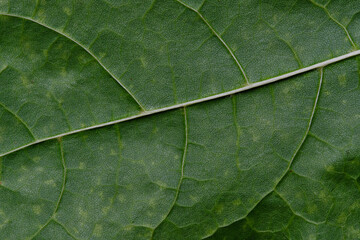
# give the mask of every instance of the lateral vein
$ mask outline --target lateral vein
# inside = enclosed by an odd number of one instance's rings
[[[62,168],[63,166],[63,175],[62,184],[60,192],[55,208],[53,212],[46,222],[28,239],[34,239],[50,222],[55,219],[55,215],[58,209],[64,193],[66,181],[67,174],[67,170],[64,157],[64,153],[63,149],[62,140],[61,138],[58,138],[59,145],[61,158]]]
[[[140,114],[104,123],[80,129],[75,130],[61,134],[38,140],[11,150],[7,152],[0,154],[0,157],[2,157],[25,148],[39,143],[58,138],[89,130],[103,127],[116,124],[151,115],[172,110],[216,99],[228,96],[245,91],[273,83],[282,80],[301,74],[307,72],[320,68],[322,68],[328,65],[356,56],[360,55],[360,50],[356,50],[347,54],[336,57],[313,65],[291,72],[275,77],[259,82],[252,83],[249,85],[236,89],[222,93],[203,98],[190,101],[179,104],[157,109],[154,110],[141,112]]]
[[[310,0],[311,3],[316,6],[322,9],[327,14],[330,19],[343,29],[352,46],[356,49],[357,47],[352,38],[349,32],[346,27],[331,15],[327,8],[319,4],[312,0]]]
[[[280,178],[275,184],[272,190],[271,190],[267,193],[255,204],[253,208],[249,210],[249,211],[242,219],[249,215],[264,198],[274,192],[276,192],[282,199],[282,197],[276,190],[276,188],[284,178],[289,171],[292,165],[295,158],[302,147],[309,134],[310,131],[317,106],[319,98],[323,80],[323,68],[320,68],[320,78],[316,96],[314,102],[314,103],[307,127],[304,135],[294,153],[291,158],[287,167],[283,174]]]
[[[179,194],[181,185],[183,181],[184,175],[184,169],[187,152],[188,146],[188,120],[187,116],[186,107],[184,107],[184,112],[185,138],[184,150],[183,153],[181,165],[181,173],[178,185],[176,189],[176,191],[174,199],[169,210],[166,215],[163,219],[153,230],[151,240],[153,237],[153,233],[154,235],[155,230],[161,223],[165,221],[170,214],[174,207],[177,201]]]
[[[14,14],[6,13],[0,13],[0,16],[6,16],[18,18],[30,21],[38,24],[55,32],[63,36],[71,41],[75,43],[83,49],[95,59],[98,63],[125,91],[130,95],[143,111],[145,111],[145,109],[138,99],[134,96],[134,94],[130,92],[130,90],[125,87],[126,86],[122,84],[118,78],[114,76],[108,68],[104,65],[102,63],[90,50],[79,42],[74,39],[66,34],[56,29],[36,20],[29,17],[22,16]]]
[[[199,11],[186,4],[179,0],[175,0],[178,2],[182,5],[191,10],[195,12],[209,28],[217,38],[218,38],[228,51],[234,60],[237,66],[242,73],[242,74],[244,77],[247,84],[248,86],[250,83],[246,74],[243,68],[240,63],[236,57],[233,52],[227,44],[222,38],[215,30],[210,24],[203,16]]]
[[[23,119],[19,117],[16,113],[11,110],[3,104],[0,101],[0,106],[5,110],[16,118],[27,130],[33,139],[36,140],[36,138],[34,134],[31,130],[30,128]]]

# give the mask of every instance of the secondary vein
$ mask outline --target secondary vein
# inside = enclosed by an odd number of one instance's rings
[[[30,21],[38,24],[55,32],[63,36],[73,42],[79,46],[92,56],[105,71],[123,88],[133,99],[139,106],[145,112],[145,108],[129,89],[128,89],[122,84],[118,78],[114,76],[110,70],[104,65],[102,63],[90,50],[79,42],[74,39],[66,34],[58,30],[32,18],[8,13],[0,13],[0,16],[6,16],[18,18]]]
[[[152,238],[156,228],[167,219],[174,207],[178,198],[182,182],[183,182],[184,174],[184,169],[187,152],[188,146],[188,121],[187,116],[186,107],[184,107],[184,117],[185,139],[183,155],[181,165],[181,173],[178,185],[176,191],[174,199],[171,206],[169,210],[163,219],[153,230],[151,240]]]
[[[275,185],[271,191],[270,191],[261,198],[247,214],[244,218],[249,215],[250,211],[251,213],[261,201],[263,199],[267,196],[276,191],[276,187],[281,183],[289,171],[293,163],[295,158],[299,152],[308,136],[312,125],[313,120],[316,110],[321,90],[323,79],[323,68],[320,68],[320,75],[318,87],[317,92],[311,114],[305,133],[302,139],[291,158],[288,165],[283,174],[280,178],[275,184]],[[283,197],[277,192],[276,192],[281,198]]]
[[[144,111],[139,114],[124,118],[95,125],[89,127],[78,129],[65,133],[44,138],[16,148],[1,154],[0,153],[0,157],[2,157],[25,148],[39,143],[58,138],[93,129],[99,128],[116,124],[155,114],[172,110],[208,101],[213,100],[231,95],[263,86],[282,80],[307,72],[320,68],[322,68],[328,65],[356,56],[360,55],[360,50],[356,50],[347,54],[336,57],[313,65],[291,72],[272,78],[259,82],[252,83],[249,85],[236,89],[218,94],[207,97],[186,102],[153,110],[149,111]]]
[[[36,237],[55,217],[55,215],[58,209],[64,193],[66,181],[67,174],[67,170],[64,157],[64,153],[63,149],[62,140],[61,138],[58,138],[60,152],[61,160],[63,171],[63,175],[62,184],[60,192],[57,203],[56,202],[55,208],[53,212],[47,221],[28,239],[32,239]]]
[[[236,57],[233,52],[227,44],[222,38],[215,30],[210,24],[203,16],[199,11],[186,4],[179,0],[175,0],[178,2],[182,5],[191,10],[195,12],[209,28],[217,38],[218,38],[228,51],[234,60],[237,66],[241,72],[244,77],[247,84],[248,85],[250,84],[247,76],[244,70],[239,61]]]
[[[3,104],[0,101],[0,106],[5,110],[15,117],[27,130],[33,139],[36,140],[36,138],[34,134],[31,130],[30,128],[23,119],[19,117],[16,113],[11,110]]]

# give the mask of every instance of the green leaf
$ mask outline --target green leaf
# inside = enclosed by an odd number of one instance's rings
[[[359,85],[360,3],[355,0],[261,0],[203,0],[91,0],[65,1],[45,0],[0,0],[0,239],[293,239],[360,239],[360,102]]]

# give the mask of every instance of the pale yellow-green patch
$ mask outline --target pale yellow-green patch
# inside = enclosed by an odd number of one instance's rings
[[[96,224],[94,228],[93,234],[95,235],[93,236],[100,237],[102,236],[103,228],[101,224]]]
[[[104,193],[101,191],[100,192],[99,190],[98,195],[103,201],[104,197]]]
[[[345,224],[345,223],[347,219],[347,214],[345,212],[341,212],[341,213],[338,217],[336,221],[337,221],[337,223],[341,225]]]
[[[224,205],[222,204],[216,204],[214,208],[216,214],[221,214],[224,210]]]
[[[46,96],[48,99],[52,99],[52,93],[48,91],[46,94]]]
[[[86,64],[87,60],[88,60],[87,56],[86,56],[82,54],[80,55],[79,55],[77,59],[78,59],[78,61],[82,64]],[[102,58],[101,54],[100,57]]]
[[[70,16],[71,14],[71,9],[68,7],[64,7],[63,10],[64,11],[66,15]]]
[[[125,231],[132,231],[133,230],[133,226],[132,225],[128,225],[123,228]]]
[[[116,156],[117,154],[117,152],[113,149],[111,149],[110,152],[110,156]]]
[[[339,75],[338,78],[339,85],[343,87],[346,86],[347,80],[345,72],[344,74]]]
[[[67,73],[66,68],[62,67],[64,68],[61,68],[60,76],[61,75],[63,77],[67,76]]]
[[[84,210],[81,208],[80,207],[78,211],[79,213],[79,214],[82,218],[87,219],[88,217],[88,212]]]
[[[102,208],[102,213],[105,214],[107,214],[109,211],[111,207],[109,206],[105,207]]]
[[[37,17],[40,21],[41,22],[45,20],[46,18],[45,10],[43,9],[39,9],[37,12]]]
[[[285,87],[282,91],[284,94],[288,94],[290,92],[290,88],[289,87]]]
[[[213,233],[217,230],[213,227],[208,226],[206,230],[204,231],[206,231],[206,235],[209,236],[213,235]]]
[[[29,81],[27,77],[23,75],[21,75],[20,78],[22,82],[22,84],[26,87],[28,87],[29,83]]]
[[[100,185],[102,181],[101,177],[97,177],[96,180],[96,185]]]
[[[318,206],[315,204],[309,204],[307,207],[307,211],[309,214],[313,214],[317,212],[318,210]]]
[[[309,236],[309,240],[316,240],[317,239],[317,235],[315,234],[310,234]]]
[[[25,178],[24,180],[24,177],[19,177],[17,180],[17,182],[21,183],[24,182]]]
[[[241,199],[237,199],[233,201],[232,200],[232,204],[235,206],[238,206],[242,204],[242,203]]]
[[[54,180],[50,179],[51,180],[46,180],[44,183],[47,185],[49,185],[53,187],[56,187],[56,184]]]
[[[329,200],[329,197],[326,191],[323,190],[319,192],[319,198],[323,199],[325,202]]]
[[[190,195],[189,197],[191,201],[196,202],[198,202],[199,199],[197,199],[199,198],[193,195]]]
[[[141,62],[143,67],[146,68],[147,64],[145,57],[141,56],[140,59]]]
[[[38,163],[41,159],[41,157],[37,156],[35,157],[33,157],[32,160],[33,162]]]
[[[359,209],[360,207],[360,203],[358,202],[353,203],[350,207],[351,212],[352,211],[356,209]]]
[[[152,198],[150,199],[149,200],[149,205],[151,208],[155,208],[156,206],[157,199]]]
[[[105,52],[101,52],[99,53],[100,59],[105,57],[107,54]]]
[[[126,199],[124,195],[120,194],[117,196],[117,199],[121,202],[125,202]]]
[[[334,166],[330,165],[326,167],[326,171],[329,172],[334,172],[335,169]]]
[[[158,128],[156,127],[154,127],[152,131],[153,134],[156,134],[158,132]]]
[[[42,209],[40,205],[34,205],[32,208],[33,212],[37,215],[40,215],[42,211]]]
[[[79,169],[85,169],[86,166],[84,162],[80,162],[79,165]]]
[[[164,182],[160,181],[156,181],[156,184],[161,188],[166,188],[169,186]]]
[[[257,133],[253,133],[252,136],[252,141],[254,142],[258,142],[260,138],[260,137]]]
[[[36,166],[35,171],[39,172],[43,172],[44,170],[44,168],[42,167],[37,167]]]
[[[350,236],[354,237],[351,239],[359,239],[360,237],[360,229],[358,228],[354,228],[354,226],[352,226],[349,228],[350,234]]]

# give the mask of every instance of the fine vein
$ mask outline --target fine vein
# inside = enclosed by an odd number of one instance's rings
[[[323,70],[321,67],[320,72],[320,79],[317,92],[314,103],[312,111],[308,124],[306,131],[301,141],[293,155],[288,165],[287,169],[284,174],[281,178],[276,185],[274,189],[276,188],[276,187],[281,181],[289,170],[295,158],[302,147],[308,135],[312,124],[318,101],[320,94],[323,78]]]
[[[202,15],[199,11],[186,4],[179,0],[175,0],[187,8],[195,12],[210,29],[217,38],[218,38],[228,51],[234,60],[239,69],[242,73],[244,77],[247,84],[248,85],[250,84],[246,74],[243,68],[238,60],[231,49],[230,48],[222,38],[215,30],[210,24]]]
[[[327,8],[319,4],[312,0],[310,2],[314,4],[316,6],[324,10],[324,11],[328,16],[331,20],[341,27],[344,31],[352,45],[355,49],[357,48],[356,45],[353,40],[351,36],[346,27],[342,24],[336,19],[331,15]]]
[[[39,230],[34,233],[29,239],[32,239],[38,235],[55,217],[55,215],[58,209],[64,193],[66,181],[67,174],[67,170],[64,157],[64,153],[63,149],[62,140],[61,138],[58,138],[59,146],[60,150],[61,160],[63,171],[63,176],[61,189],[58,200],[56,204],[55,208],[53,212],[49,218],[39,229]]]
[[[184,107],[184,116],[185,134],[185,141],[184,148],[181,165],[181,173],[178,185],[176,191],[174,199],[171,206],[169,210],[162,221],[155,227],[152,233],[153,234],[154,234],[155,230],[160,224],[166,220],[173,209],[175,205],[179,195],[181,185],[183,181],[184,175],[184,169],[187,152],[188,144],[188,128],[186,107]]]
[[[330,64],[338,62],[355,56],[360,55],[360,50],[357,50],[344,55],[327,60],[307,67],[272,78],[260,82],[256,82],[246,86],[237,89],[214,95],[207,97],[170,106],[153,110],[141,112],[140,114],[96,125],[80,129],[75,130],[61,134],[52,136],[42,139],[35,141],[11,150],[7,152],[0,154],[0,158],[1,157],[33,145],[46,141],[58,138],[89,130],[107,126],[116,124],[147,116],[180,108],[216,99],[228,96],[262,86],[282,80],[303,73],[308,72],[315,69],[322,68]]]
[[[30,128],[23,119],[19,117],[16,113],[12,111],[0,102],[0,106],[16,118],[27,130],[33,139],[36,140],[36,138],[34,134],[33,133]]]
[[[319,98],[323,80],[323,68],[320,68],[320,78],[318,86],[317,92],[309,121],[304,135],[302,139],[291,158],[288,165],[283,174],[280,178],[275,184],[275,185],[272,190],[267,193],[261,200],[259,200],[257,204],[255,204],[253,208],[249,211],[245,217],[249,215],[250,211],[251,213],[261,201],[263,199],[267,196],[271,194],[272,192],[276,192],[281,198],[283,198],[276,190],[276,188],[285,177],[286,175],[289,171],[295,158],[299,152],[308,136],[311,128],[314,116],[316,111],[317,105]]]
[[[103,65],[101,61],[86,47],[68,35],[58,30],[32,18],[8,13],[0,13],[0,15],[12,17],[14,17],[27,20],[36,23],[53,31],[61,35],[75,43],[83,49],[93,57],[108,74],[126,91],[134,100],[139,106],[141,109],[145,111],[145,109],[138,99],[132,94],[130,90],[125,87],[126,86],[122,84],[119,79],[115,77],[107,67]]]

